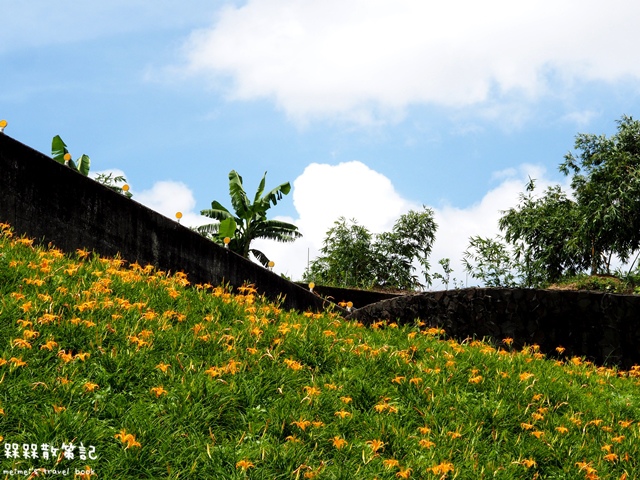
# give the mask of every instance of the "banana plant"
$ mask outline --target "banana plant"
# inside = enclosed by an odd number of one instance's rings
[[[252,203],[244,190],[242,178],[237,172],[232,170],[229,174],[229,190],[233,213],[217,201],[212,201],[212,209],[202,210],[201,214],[213,219],[218,222],[194,228],[198,232],[219,243],[223,243],[224,238],[230,238],[228,248],[248,259],[251,253],[265,268],[269,263],[269,258],[262,252],[249,246],[254,239],[262,238],[275,240],[281,242],[291,242],[302,236],[296,226],[282,221],[267,219],[267,210],[278,203],[291,190],[291,186],[288,182],[282,184],[265,194],[266,172],[262,178]]]
[[[84,154],[74,162],[68,150],[66,145],[59,135],[55,135],[52,140],[52,158],[57,162],[68,166],[74,170],[79,172],[85,176],[88,176],[90,168],[90,157]]]

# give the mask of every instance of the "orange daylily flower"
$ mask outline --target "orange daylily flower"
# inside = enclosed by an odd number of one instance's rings
[[[345,439],[338,436],[334,436],[331,440],[331,442],[335,448],[340,449],[347,445],[348,445],[348,443]]]
[[[391,469],[399,466],[399,461],[395,459],[386,459],[382,461],[384,465],[387,469]]]
[[[40,348],[41,350],[46,349],[50,351],[51,351],[56,347],[58,346],[58,343],[53,340],[48,340],[45,344],[41,345]]]
[[[153,387],[150,389],[151,393],[155,394],[156,396],[157,397],[161,397],[160,396],[168,393],[166,389],[165,389],[161,386],[157,386],[159,387]]]
[[[403,469],[399,470],[396,474],[396,477],[406,479],[410,478],[412,470],[411,468],[405,468],[407,469]]]
[[[166,373],[168,369],[171,365],[170,364],[166,364],[162,362],[154,367],[160,370],[164,373]]]
[[[372,449],[373,453],[377,453],[378,451],[379,450],[384,448],[385,444],[384,442],[378,439],[374,439],[374,440],[367,441],[366,444]]]
[[[300,420],[291,422],[292,425],[295,425],[302,430],[305,431],[308,426],[311,425],[311,421],[302,419]]]
[[[430,469],[434,474],[439,475],[443,475],[449,472],[454,470],[454,466],[452,463],[448,462],[443,462],[441,463],[430,468]]]
[[[92,392],[96,389],[99,388],[99,385],[95,383],[91,382],[86,382],[83,386],[84,390],[88,392]]]
[[[26,340],[21,338],[17,338],[12,341],[13,346],[23,349],[31,349],[32,345]]]
[[[239,460],[236,464],[236,469],[240,468],[244,471],[248,470],[249,468],[253,468],[255,465],[247,459]]]
[[[131,447],[141,447],[141,444],[136,440],[134,435],[130,433],[127,433],[125,429],[123,429],[117,434],[113,437],[120,440],[128,446],[124,447],[127,449]]]

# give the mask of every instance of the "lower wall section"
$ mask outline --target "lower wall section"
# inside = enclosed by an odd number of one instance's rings
[[[514,339],[514,348],[536,344],[546,353],[555,355],[557,346],[566,347],[565,356],[585,356],[599,364],[617,364],[624,368],[640,363],[640,296],[603,294],[602,293],[523,289],[476,288],[425,293],[399,297],[367,306],[352,313],[348,318],[356,319],[368,324],[377,320],[390,320],[402,323],[410,323],[419,318],[431,326],[444,328],[447,334],[459,339],[490,337],[498,341],[508,337]]]
[[[246,282],[255,284],[259,292],[274,300],[283,299],[283,307],[292,309],[320,311],[328,303],[304,289],[212,242],[174,221],[95,182],[5,135],[0,133],[0,222],[9,223],[18,234],[24,234],[41,242],[51,242],[64,251],[72,252],[79,248],[87,248],[107,257],[114,256],[119,253],[124,260],[153,265],[163,270],[186,272],[193,283],[229,284],[237,287]]]
[[[344,303],[351,302],[354,309],[362,308],[367,305],[388,299],[395,298],[401,294],[345,288],[327,286],[315,285],[313,292],[334,303]],[[308,284],[300,282],[295,283],[303,288],[308,289]]]

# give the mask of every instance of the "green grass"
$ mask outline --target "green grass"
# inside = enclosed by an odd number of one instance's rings
[[[417,321],[411,326],[378,323],[370,328],[343,319],[333,311],[316,314],[285,311],[256,294],[251,287],[233,292],[223,286],[190,285],[185,274],[165,272],[80,251],[68,256],[51,247],[37,247],[28,239],[16,237],[5,224],[0,233],[0,456],[2,478],[28,478],[8,472],[33,468],[64,469],[93,469],[100,479],[210,478],[231,479],[394,479],[398,478],[519,479],[640,478],[640,368],[625,372],[593,365],[580,358],[549,359],[534,346],[511,351],[508,340],[499,344],[476,340],[457,342]],[[15,443],[22,455],[22,444],[61,446],[64,442],[95,448],[95,458],[80,459],[77,447],[72,458],[5,458],[5,447]]]
[[[640,294],[640,289],[637,275],[626,275],[619,278],[615,276],[581,274],[576,276],[567,277],[556,283],[545,286],[548,288],[563,290],[580,290],[595,291],[607,293],[632,295],[630,294]]]

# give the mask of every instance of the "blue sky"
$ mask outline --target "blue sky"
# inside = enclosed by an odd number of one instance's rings
[[[172,218],[175,211],[185,212],[183,223],[198,224],[198,212],[215,200],[228,205],[227,173],[233,168],[242,175],[251,194],[266,170],[268,188],[289,180],[295,189],[272,213],[298,224],[305,237],[293,245],[259,244],[276,261],[276,271],[297,278],[322,245],[323,234],[339,216],[354,218],[374,231],[388,230],[399,215],[424,204],[434,209],[439,226],[431,262],[450,257],[458,279],[465,279],[459,260],[470,235],[494,236],[500,211],[514,206],[529,174],[541,185],[567,182],[556,170],[578,133],[612,134],[622,114],[637,116],[640,99],[640,63],[638,59],[640,4],[632,1],[469,1],[438,2],[411,0],[281,0],[158,2],[137,1],[85,2],[31,0],[27,2],[0,1],[0,117],[10,122],[6,134],[47,154],[52,136],[61,134],[75,158],[84,152],[92,158],[92,171],[117,170],[126,175],[135,199]]]

